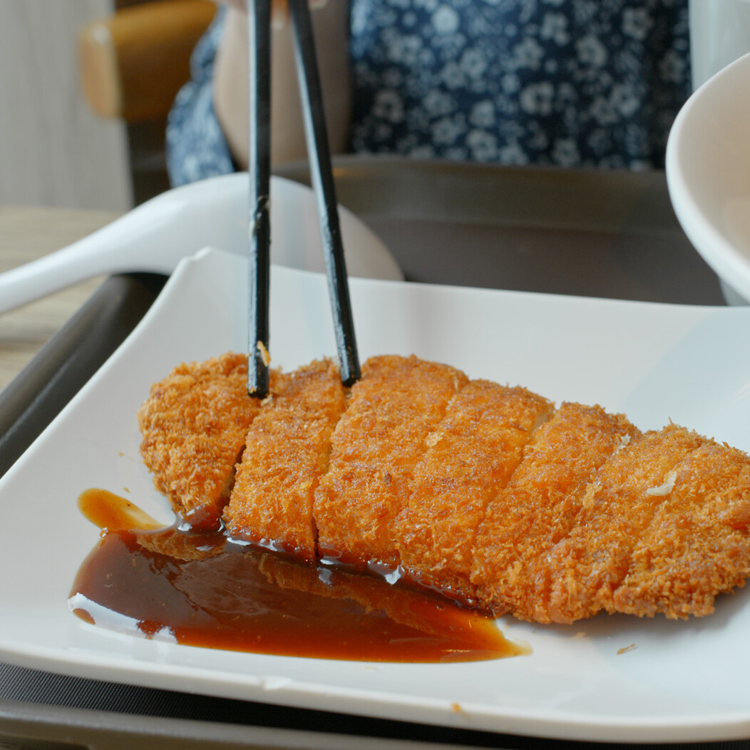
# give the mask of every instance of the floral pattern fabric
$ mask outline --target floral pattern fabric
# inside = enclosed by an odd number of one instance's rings
[[[384,153],[508,164],[552,164],[565,167],[586,166],[638,169],[663,167],[667,137],[674,118],[691,91],[687,0],[352,0],[350,49],[355,83],[351,151],[362,153]],[[192,80],[179,92],[167,126],[167,162],[171,183],[176,185],[236,170],[213,107],[211,85],[214,60],[225,17],[221,10],[192,55]]]
[[[191,79],[180,90],[170,111],[166,131],[166,152],[167,168],[170,184],[174,187],[210,177],[235,172],[236,166],[213,106],[212,81],[214,63],[224,24],[225,10],[220,8],[208,29],[196,46],[191,57]]]
[[[690,93],[689,48],[687,0],[352,0],[351,51],[355,81],[353,151],[517,164],[643,168],[663,166],[667,136],[674,117]]]

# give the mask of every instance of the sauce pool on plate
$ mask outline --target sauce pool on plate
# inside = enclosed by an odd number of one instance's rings
[[[526,654],[528,649],[505,638],[492,619],[442,599],[367,575],[353,573],[328,566],[313,566],[268,550],[230,540],[222,531],[204,531],[176,526],[165,528],[127,500],[100,489],[83,492],[78,504],[85,516],[103,530],[100,541],[81,565],[70,594],[70,606],[82,620],[113,629],[134,629],[146,637],[156,637],[187,645],[277,655],[378,662],[425,663],[487,660]]]

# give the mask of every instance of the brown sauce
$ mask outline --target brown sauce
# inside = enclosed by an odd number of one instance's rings
[[[444,600],[372,577],[325,566],[313,566],[261,548],[232,542],[220,531],[199,531],[175,527],[155,529],[156,523],[129,501],[104,491],[92,490],[83,494],[78,505],[89,520],[104,528],[100,541],[82,564],[71,591],[71,607],[83,620],[114,629],[122,628],[122,615],[147,638],[158,633],[186,645],[277,655],[380,662],[445,662],[495,659],[527,653],[527,649],[505,639],[493,620]]]

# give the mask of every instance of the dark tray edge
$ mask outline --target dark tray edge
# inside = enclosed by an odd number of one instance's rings
[[[0,477],[4,474],[62,410],[132,331],[151,306],[166,281],[166,277],[154,274],[130,274],[110,277],[48,342],[0,394]]]

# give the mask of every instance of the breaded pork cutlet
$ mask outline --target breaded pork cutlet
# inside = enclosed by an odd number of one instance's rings
[[[314,515],[319,535],[318,543],[321,556],[356,564],[379,563],[389,566],[398,565],[398,554],[392,539],[393,521],[405,504],[409,485],[417,463],[426,449],[425,440],[441,421],[451,398],[467,381],[466,376],[454,368],[421,360],[414,357],[380,356],[367,359],[362,368],[362,377],[351,389],[348,407],[333,433],[330,467],[315,493]]]
[[[445,417],[426,439],[427,450],[415,468],[407,505],[394,524],[394,541],[400,552],[401,565],[406,575],[421,585],[438,590],[473,605],[475,591],[470,579],[477,529],[484,516],[486,504],[504,487],[521,460],[523,449],[537,427],[549,417],[553,409],[551,402],[524,389],[507,387],[483,380],[474,380],[461,389],[451,400]]]
[[[263,402],[261,410],[248,430],[243,460],[238,468],[229,504],[224,511],[224,522],[230,535],[296,555],[310,562],[316,560],[316,536],[312,512],[314,494],[321,476],[328,468],[332,432],[345,408],[345,394],[338,369],[330,360],[314,362],[291,373],[278,374],[271,395]]]
[[[536,431],[524,452],[523,460],[505,489],[490,502],[478,532],[471,581],[478,586],[477,595],[483,608],[498,615],[508,612],[522,619],[533,620],[536,600],[534,563],[563,537],[574,524],[588,483],[596,472],[618,448],[638,434],[638,430],[622,416],[608,414],[603,409],[564,402],[549,420]]]
[[[586,490],[576,522],[567,535],[544,556],[537,568],[535,619],[541,622],[568,623],[591,616],[602,610],[614,611],[613,594],[628,573],[632,551],[649,525],[671,482],[671,474],[682,460],[703,442],[701,437],[680,427],[671,425],[661,431],[645,433],[615,453],[599,471]]]
[[[245,355],[228,353],[216,358],[178,366],[163,380],[152,386],[148,400],[139,409],[137,417],[142,436],[140,450],[146,466],[152,472],[155,487],[168,498],[174,510],[188,521],[210,523],[218,519],[229,497],[236,463],[241,455],[247,430],[260,409],[260,401],[247,395],[247,364]]]
[[[702,616],[713,613],[715,596],[743,585],[750,572],[750,464],[745,453],[707,440],[678,465],[664,487],[664,496],[650,524],[638,540],[633,550],[627,576],[614,593],[614,609],[619,612],[647,616],[663,613],[669,618],[684,618],[689,615]]]
[[[675,618],[711,613],[716,595],[743,584],[750,573],[750,456],[674,425],[642,434],[623,417],[597,408],[565,403],[549,417],[551,405],[526,391],[468,379],[456,369],[411,357],[385,356],[368,359],[347,400],[335,366],[321,361],[288,375],[271,372],[271,396],[261,404],[246,395],[246,357],[228,354],[209,362],[182,366],[157,385],[137,416],[143,432],[142,452],[157,485],[182,516],[209,517],[222,509],[233,481],[233,466],[248,441],[225,520],[231,534],[314,560],[316,556],[377,568],[402,566],[409,577],[469,601],[474,595],[483,609],[543,623],[569,623],[604,611]],[[175,556],[193,554],[177,545]]]

